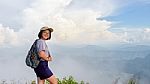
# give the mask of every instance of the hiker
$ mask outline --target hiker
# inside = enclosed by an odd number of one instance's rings
[[[56,77],[54,75],[51,70],[48,66],[48,62],[51,61],[52,61],[52,57],[49,52],[48,47],[45,41],[48,40],[52,39],[51,38],[51,34],[53,31],[53,29],[46,26],[41,28],[39,33],[38,35],[39,39],[37,39],[37,43],[36,45],[38,54],[40,58],[41,58],[39,63],[37,67],[35,68],[34,69],[35,74],[36,72],[37,80],[38,84],[45,84],[45,80],[49,81],[50,83],[51,84],[58,84],[57,81]]]

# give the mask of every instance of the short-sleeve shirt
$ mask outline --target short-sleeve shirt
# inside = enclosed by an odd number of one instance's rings
[[[48,57],[50,55],[47,45],[45,41],[46,40],[40,39],[37,40],[37,46],[36,44],[37,48],[37,51],[40,52],[41,51],[45,51],[45,53]]]

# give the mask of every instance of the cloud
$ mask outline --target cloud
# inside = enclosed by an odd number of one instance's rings
[[[1,9],[0,14],[0,19],[1,17],[0,22],[1,23],[5,26],[10,26],[8,27],[15,29],[13,30],[18,31],[21,27],[21,14],[22,10],[26,8],[26,7],[30,5],[28,4],[32,1],[30,0],[19,0],[21,1],[17,0],[12,0],[14,1],[6,0],[0,0],[0,11]]]
[[[7,28],[7,30],[5,28],[1,29],[7,31],[12,31],[15,39],[14,42],[7,42],[13,45],[14,43],[18,43],[22,44],[23,43],[27,43],[32,41],[36,38],[39,31],[41,27],[46,25],[54,28],[54,32],[52,38],[52,42],[58,44],[90,44],[111,43],[127,42],[126,43],[141,41],[140,40],[137,39],[138,35],[139,37],[138,33],[131,34],[130,31],[119,31],[124,33],[118,33],[110,31],[109,29],[111,29],[113,23],[104,19],[99,19],[99,20],[96,18],[102,18],[110,15],[118,9],[124,4],[123,1],[106,0],[104,1],[97,0],[93,1],[86,0],[82,1],[76,0],[60,0],[56,1],[52,0],[36,0],[27,8],[25,8],[22,12],[20,22],[22,26],[19,31],[15,31],[11,28]],[[148,37],[149,39],[149,37],[146,32],[144,32],[145,36],[144,35],[140,35],[140,36],[145,38],[145,40],[141,40],[145,42]],[[6,36],[5,34],[1,33],[2,34],[1,38],[5,38]],[[0,44],[5,44],[3,40],[2,40]],[[9,35],[7,36],[11,36],[13,35]]]
[[[117,5],[116,4],[117,1],[113,0],[91,0],[93,1],[89,0],[81,0],[83,1],[77,0],[72,0],[71,4],[69,4],[69,9],[72,10],[72,9],[77,10],[83,10],[87,9],[92,10],[98,12],[100,12],[103,17],[106,16],[108,16],[112,14],[119,6]]]
[[[30,8],[25,9],[23,13],[23,27],[24,27],[20,32],[20,34],[25,33],[27,33],[27,35],[36,36],[34,33],[34,35],[28,34],[29,32],[32,33],[38,32],[41,26],[47,25],[53,27],[55,32],[53,34],[53,41],[54,43],[65,44],[71,43],[76,44],[81,43],[79,44],[84,44],[97,43],[101,41],[107,42],[105,41],[115,42],[120,41],[120,38],[116,34],[109,31],[108,30],[111,26],[111,22],[110,22],[106,20],[98,20],[95,18],[102,17],[103,17],[102,13],[95,11],[92,9],[83,9],[77,10],[71,9],[73,10],[68,10],[68,8],[72,1],[70,0],[61,0],[57,1],[47,0],[41,1],[43,0],[38,0],[32,4]],[[26,38],[27,36],[23,37]]]
[[[98,84],[96,83],[103,84],[112,84],[113,81],[119,77],[120,77],[120,80],[124,80],[130,78],[130,74],[124,73],[123,73],[122,69],[124,61],[123,60],[117,61],[114,60],[119,60],[118,58],[121,58],[121,56],[119,57],[116,55],[112,54],[112,51],[108,50],[108,51],[104,49],[105,52],[102,51],[104,50],[100,48],[102,47],[97,46],[97,48],[93,46],[94,47],[90,46],[78,48],[70,47],[53,46],[52,49],[53,51],[54,49],[54,55],[52,52],[52,54],[54,58],[52,62],[49,62],[50,67],[55,75],[57,77],[62,78],[66,76],[72,75],[75,79],[79,81],[83,80],[90,83],[91,84]],[[32,80],[32,79],[36,80],[36,76],[33,70],[25,65],[25,58],[27,51],[27,46],[23,47],[25,46],[22,47],[18,46],[20,47],[7,48],[3,48],[2,50],[0,62],[0,66],[4,68],[2,69],[0,69],[0,80],[4,79],[7,80],[13,80],[17,81],[18,80],[24,83],[26,83],[24,81],[28,80]],[[125,52],[120,53],[124,56],[126,52]],[[21,73],[19,74],[13,73],[15,72]],[[10,51],[9,53],[5,53],[8,51]],[[111,57],[113,59],[108,59]],[[63,60],[62,58],[63,56]]]
[[[10,45],[18,45],[18,41],[19,41],[17,37],[17,34],[13,31],[15,30],[8,28],[10,27],[4,27],[1,23],[0,25],[0,37],[1,41],[0,39],[0,45],[3,46],[7,46],[8,47]]]
[[[123,37],[121,38],[124,39],[124,42],[128,43],[132,43],[135,44],[133,43],[144,44],[148,44],[150,41],[150,36],[149,31],[150,33],[150,28],[134,28],[128,29],[130,28],[122,28],[120,33],[122,34],[119,34]]]
[[[57,73],[57,75],[59,78],[72,75],[72,76],[76,78],[75,79],[79,81],[84,80],[86,82],[88,82],[92,84],[98,84],[96,83],[103,84],[113,84],[113,81],[119,77],[120,77],[121,82],[124,81],[128,81],[125,79],[129,79],[131,76],[131,74],[121,72],[117,71],[118,67],[114,66],[114,62],[110,62],[110,59],[109,61],[104,63],[104,62],[101,64],[97,62],[100,62],[100,60],[98,61],[99,60],[94,60],[95,64],[94,65],[91,63],[89,62],[93,62],[93,58],[88,58],[87,56],[86,59],[90,59],[89,60],[85,60],[83,62],[83,59],[85,59],[85,57],[84,57],[80,55],[79,59],[72,57],[74,56],[70,57],[64,57],[64,59],[58,59],[54,61],[57,61],[54,66],[55,66],[53,70]],[[95,65],[99,65],[99,67],[94,67]],[[106,71],[105,69],[104,71],[104,67],[106,68],[107,67]],[[99,58],[102,59],[104,58]],[[53,67],[52,65],[51,67]],[[81,60],[82,59],[82,62]],[[95,80],[92,80],[93,79]]]

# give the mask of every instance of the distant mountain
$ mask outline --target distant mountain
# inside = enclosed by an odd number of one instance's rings
[[[150,77],[150,54],[148,55],[144,58],[137,58],[133,60],[130,60],[126,62],[125,72],[129,73],[134,74],[135,78],[139,80],[140,82],[140,80],[145,82],[143,83],[138,83],[141,84],[150,84],[150,79],[149,81]]]
[[[129,73],[134,73],[145,72],[149,71],[149,69],[150,71],[150,54],[148,55],[144,58],[138,58],[131,60],[127,61],[126,67],[126,71],[131,72]],[[150,76],[150,72],[149,72],[149,76]],[[147,71],[146,71],[146,70],[147,70]]]
[[[100,58],[103,57],[103,59],[118,59],[116,60],[121,59],[133,59],[137,57],[143,57],[147,56],[150,52],[149,53],[150,49],[150,46],[142,45],[126,45],[110,47],[103,47],[96,45],[88,45],[86,46],[77,47],[61,46],[54,46],[53,45],[52,50],[56,56],[62,55],[64,56],[81,57],[79,56],[84,57],[92,57],[91,59],[95,58],[95,57],[99,58],[98,57]]]
[[[146,45],[131,45],[127,44],[129,45],[125,44],[127,45],[123,45],[116,47],[117,50],[121,50],[128,51],[150,51],[150,46]]]

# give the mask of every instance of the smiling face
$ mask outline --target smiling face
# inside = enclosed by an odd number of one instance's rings
[[[50,31],[48,30],[44,30],[42,33],[42,37],[40,37],[44,40],[48,40],[50,36]]]
[[[47,30],[41,30],[38,35],[39,39],[48,40],[52,39],[51,38],[51,32],[48,28]]]

